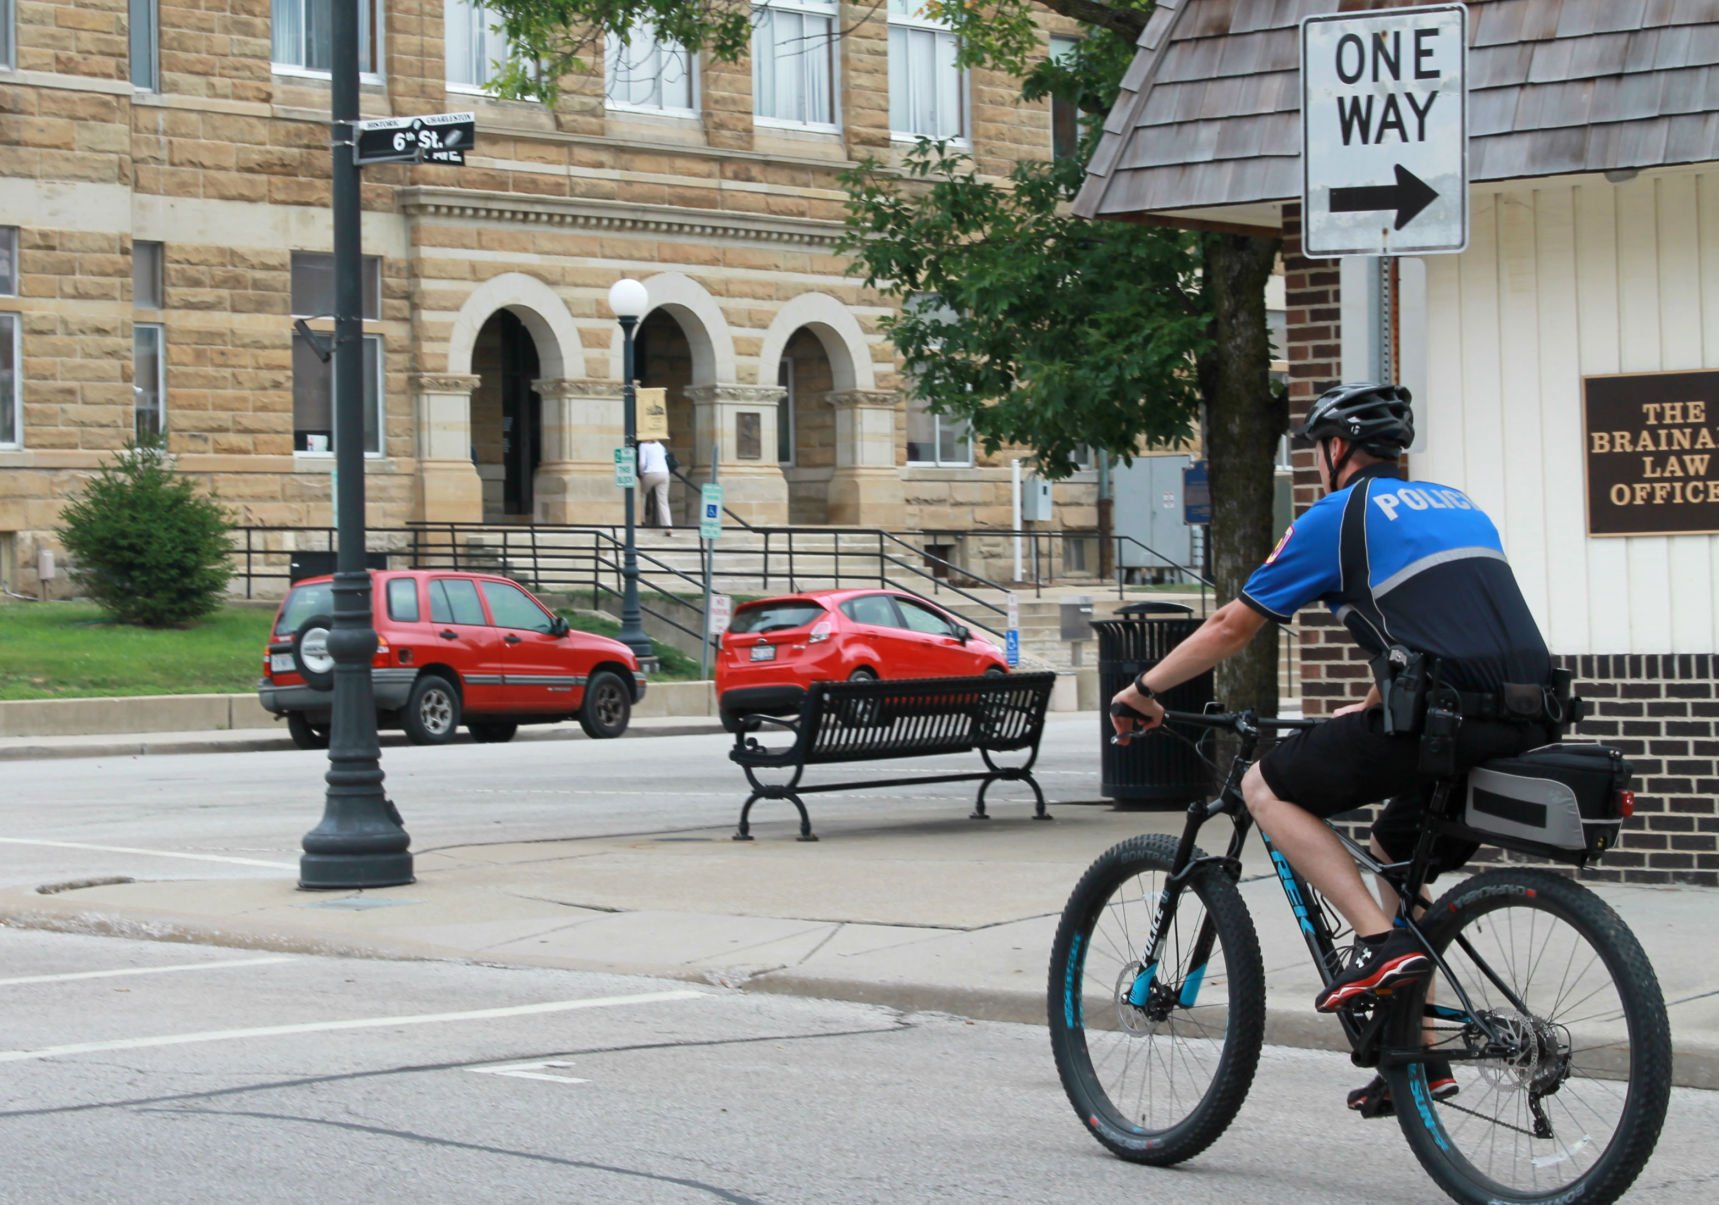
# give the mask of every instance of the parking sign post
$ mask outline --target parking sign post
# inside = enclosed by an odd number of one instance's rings
[[[712,589],[714,545],[721,528],[722,488],[718,482],[718,469],[720,441],[713,441],[710,468],[710,481],[701,488],[700,540],[704,543],[703,568],[703,584],[705,631],[701,644],[701,679],[709,678],[709,658],[712,645]]]

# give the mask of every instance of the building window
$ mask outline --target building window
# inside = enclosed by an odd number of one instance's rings
[[[1050,103],[1052,150],[1053,159],[1071,158],[1078,154],[1080,137],[1080,116],[1077,105],[1073,101],[1053,96]],[[1053,36],[1048,40],[1051,61],[1060,61],[1071,55],[1078,44],[1078,39],[1064,36]]]
[[[141,312],[139,320],[134,320],[133,357],[134,432],[138,441],[166,433],[165,332],[159,314],[164,305],[163,244],[157,241],[133,240],[133,310]]]
[[[777,420],[778,458],[782,465],[794,464],[795,438],[794,420],[795,404],[794,367],[792,360],[783,357],[778,364],[778,386],[785,391],[778,402]]]
[[[293,348],[294,449],[299,452],[328,453],[334,452],[334,361],[323,361],[316,346],[295,328]],[[292,315],[306,319],[326,345],[332,342],[334,299],[334,263],[331,254],[293,252],[291,273]],[[367,334],[362,337],[365,451],[370,454],[381,454],[382,344],[380,335]],[[363,262],[362,317],[369,323],[380,319],[380,258],[366,255]]]
[[[133,240],[133,263],[134,309],[157,310],[164,308],[163,268],[163,244],[157,241]]]
[[[158,0],[129,0],[129,32],[130,78],[133,85],[141,89],[152,91],[158,91]]]
[[[447,83],[462,88],[480,89],[489,83],[509,57],[508,45],[505,36],[496,26],[497,20],[486,8],[469,0],[444,0],[444,37]]]
[[[9,68],[14,66],[14,50],[13,33],[15,20],[14,9],[14,0],[0,0],[0,68]]]
[[[761,122],[835,129],[835,60],[837,4],[832,0],[771,0],[766,4],[755,5],[753,60],[755,116]]]
[[[945,24],[923,15],[923,0],[888,0],[890,128],[896,136],[964,139],[968,137],[965,73],[956,66],[957,39]]]
[[[332,67],[332,22],[333,0],[272,0],[272,62],[274,67],[328,73]],[[359,65],[361,73],[379,74],[379,40],[375,35],[380,0],[359,0]]]
[[[627,44],[613,33],[607,35],[606,49],[607,100],[609,107],[686,115],[696,114],[693,60],[684,48],[671,40],[660,40],[653,30],[633,31]]]
[[[21,345],[18,313],[0,311],[0,447],[18,447],[21,440]],[[0,296],[15,296],[18,290],[17,227],[0,227]],[[7,0],[0,0],[0,16],[10,17]],[[9,21],[0,28],[0,37],[10,33]]]
[[[164,327],[158,323],[134,322],[134,407],[135,435],[140,442],[148,438],[166,434]]]
[[[907,450],[909,463],[916,464],[968,467],[973,463],[971,426],[967,420],[948,415],[939,415],[931,412],[928,403],[916,398],[909,398],[907,419]]]

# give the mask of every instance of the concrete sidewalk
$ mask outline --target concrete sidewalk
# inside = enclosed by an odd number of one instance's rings
[[[1031,1023],[1043,1023],[1049,950],[1059,914],[1075,882],[1102,849],[1139,832],[1179,832],[1182,816],[1066,803],[1052,806],[1055,822],[1041,824],[1006,806],[990,821],[821,820],[818,844],[798,843],[790,819],[766,807],[754,816],[756,842],[733,843],[729,827],[599,838],[417,850],[415,884],[382,890],[312,893],[297,890],[293,863],[267,879],[139,882],[0,892],[0,918],[5,924],[265,949],[400,958],[439,958],[667,976],[739,987]],[[1719,912],[1719,894],[1697,888],[1597,887],[1632,927],[1655,963],[1671,1012],[1678,1084],[1719,1089],[1719,970],[1705,956]],[[1267,971],[1270,1042],[1338,1049],[1343,1040],[1335,1022],[1312,1013],[1315,977],[1292,917],[1256,845],[1241,886],[1258,928]]]

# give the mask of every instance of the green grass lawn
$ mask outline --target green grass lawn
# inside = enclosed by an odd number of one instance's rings
[[[49,602],[0,604],[0,700],[208,693],[234,693],[253,690],[261,672],[261,660],[274,610],[261,607],[226,607],[196,626],[183,629],[146,629],[110,623],[94,604]]]
[[[255,689],[274,611],[271,607],[227,607],[195,626],[183,629],[145,629],[110,623],[93,603],[16,603],[0,604],[0,700],[243,692]],[[692,680],[698,677],[697,661],[661,644],[662,680]],[[620,625],[606,619],[575,611],[566,617],[576,629],[614,636]]]

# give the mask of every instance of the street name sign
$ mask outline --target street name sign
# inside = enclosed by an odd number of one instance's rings
[[[701,488],[700,539],[713,541],[719,537],[722,525],[722,508],[723,490],[720,484],[706,483]]]
[[[615,482],[617,487],[623,489],[635,488],[637,484],[636,463],[636,450],[630,446],[614,449],[614,462]]]
[[[1301,23],[1303,253],[1310,257],[1410,255],[1463,251],[1468,241],[1468,177],[1466,95],[1467,7],[1461,3],[1308,17]]]
[[[475,113],[463,112],[355,121],[355,160],[360,165],[391,162],[422,162],[461,165],[465,164],[465,154],[475,143]]]

